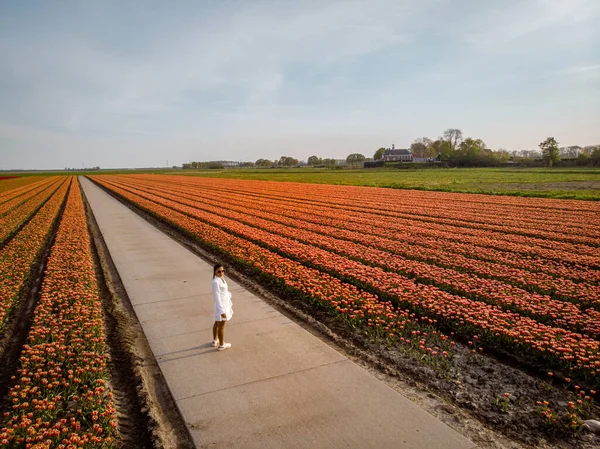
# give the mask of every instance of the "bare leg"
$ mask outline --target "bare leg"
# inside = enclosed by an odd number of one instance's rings
[[[224,341],[224,330],[226,322],[227,321],[221,321],[220,323],[219,321],[218,331],[218,335],[219,341],[221,346],[223,346],[225,342]]]
[[[219,322],[217,321],[215,321],[213,327],[213,340],[217,340],[217,329],[218,331]]]

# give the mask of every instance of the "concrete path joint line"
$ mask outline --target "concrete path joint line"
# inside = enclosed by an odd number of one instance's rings
[[[218,390],[210,391],[199,394],[186,397],[178,398],[176,399],[182,401],[210,394],[217,393],[222,391],[246,386],[262,382],[267,382],[271,380],[304,372],[318,369],[339,363],[344,363],[350,361],[346,359],[347,360],[341,360],[299,370],[285,373],[278,375],[265,378],[245,383],[234,385],[229,386]]]
[[[212,298],[212,293],[206,293],[202,294],[199,294],[189,295],[158,300],[154,301],[142,302],[136,302],[136,305],[143,306],[141,305],[155,304],[161,302],[165,302],[178,300],[185,299],[193,297],[209,296],[209,294]]]

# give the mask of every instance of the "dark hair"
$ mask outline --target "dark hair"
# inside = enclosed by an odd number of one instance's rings
[[[213,279],[216,275],[216,273],[219,268],[224,268],[222,264],[220,263],[216,263],[213,268]]]

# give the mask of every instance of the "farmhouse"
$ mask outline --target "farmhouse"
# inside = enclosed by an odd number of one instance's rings
[[[382,158],[384,162],[412,162],[412,155],[408,149],[396,149],[393,143],[392,147],[385,150]]]

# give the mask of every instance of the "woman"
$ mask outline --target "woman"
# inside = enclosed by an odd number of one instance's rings
[[[228,286],[224,277],[224,267],[220,264],[216,264],[213,269],[213,278],[212,285],[214,300],[214,313],[213,338],[212,347],[218,347],[219,351],[225,350],[231,347],[231,343],[224,343],[224,330],[226,322],[231,319],[233,314],[231,294],[228,290]]]

